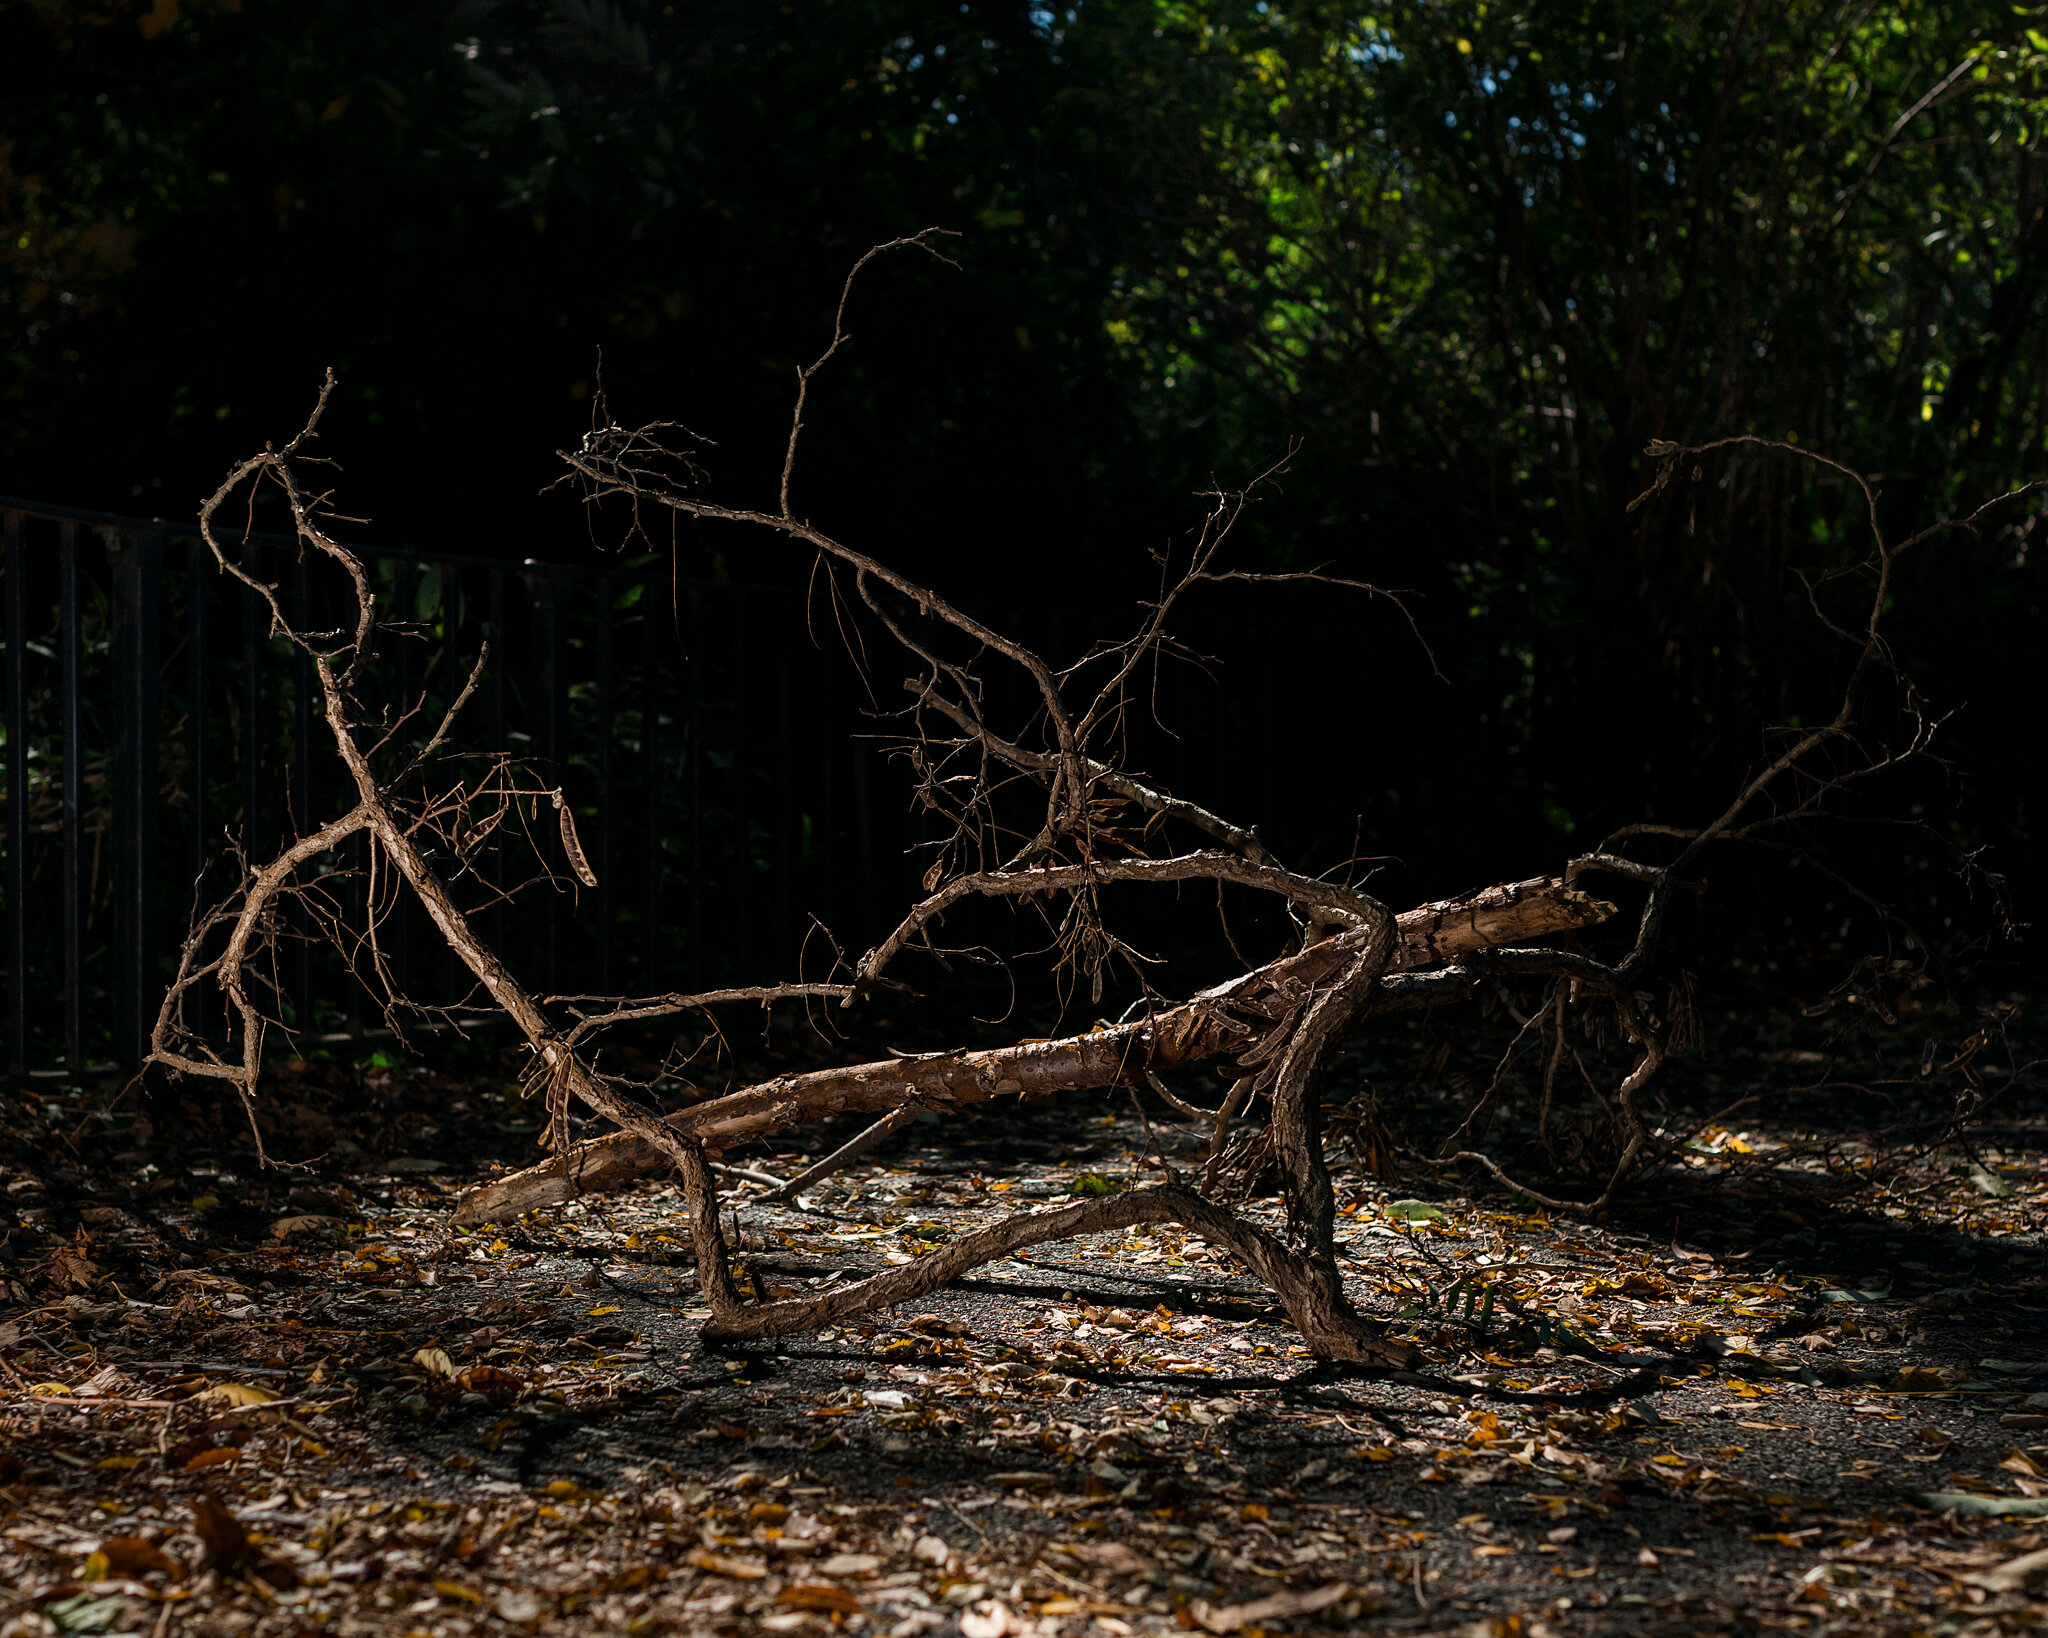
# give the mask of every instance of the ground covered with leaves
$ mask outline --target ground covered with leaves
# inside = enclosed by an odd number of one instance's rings
[[[841,1631],[953,1635],[1359,1630],[1437,1634],[2034,1631],[2048,1560],[2003,1568],[2048,1543],[2048,1125],[2007,1008],[1944,1046],[1948,1070],[2015,1089],[1972,1133],[1911,1145],[1810,1118],[1845,1101],[1821,1052],[1725,1044],[1694,1076],[1704,1100],[1739,1085],[1755,1097],[1592,1226],[1527,1208],[1472,1174],[1383,1146],[1384,1116],[1334,1113],[1343,1257],[1358,1305],[1423,1346],[1413,1373],[1318,1369],[1263,1291],[1216,1249],[1172,1230],[1099,1236],[991,1266],[910,1310],[740,1351],[705,1352],[680,1197],[662,1182],[468,1233],[446,1223],[457,1188],[531,1159],[538,1122],[511,1059],[476,1053],[457,1072],[356,1052],[282,1066],[265,1111],[273,1146],[306,1164],[263,1171],[231,1115],[167,1093],[144,1115],[103,1095],[16,1095],[6,1115],[0,1369],[0,1635]],[[1162,1106],[1093,1096],[915,1126],[897,1146],[784,1207],[765,1204],[766,1184],[729,1175],[745,1274],[760,1290],[817,1289],[921,1252],[1024,1201],[1116,1189],[1198,1159],[1209,1136]],[[730,1161],[783,1177],[846,1134],[826,1130]],[[1385,1088],[1389,1065],[1361,1056],[1345,1073]]]

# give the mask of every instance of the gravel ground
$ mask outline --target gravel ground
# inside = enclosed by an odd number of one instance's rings
[[[1958,1511],[2048,1497],[2047,1353],[2036,1246],[2047,1194],[2027,1130],[1971,1159],[1932,1154],[1906,1208],[1819,1187],[1821,1174],[1749,1160],[1783,1139],[1760,1128],[1709,1137],[1703,1170],[1726,1181],[1591,1227],[1435,1186],[1340,1179],[1345,1266],[1358,1304],[1424,1345],[1418,1372],[1346,1375],[1316,1368],[1265,1293],[1211,1248],[1171,1230],[1095,1237],[996,1265],[907,1311],[747,1351],[704,1352],[678,1195],[657,1185],[465,1235],[445,1228],[447,1194],[486,1163],[415,1155],[337,1157],[315,1178],[264,1180],[230,1147],[185,1159],[177,1192],[134,1170],[123,1189],[20,1165],[6,1185],[42,1255],[17,1262],[2,1323],[0,1632],[369,1632],[826,1630],[952,1634],[1362,1630],[1515,1634],[2030,1630],[2043,1607],[1967,1580],[2041,1544],[2041,1519]],[[1201,1140],[1191,1127],[1108,1118],[1078,1099],[1065,1118],[982,1119],[952,1144],[894,1153],[780,1209],[735,1189],[745,1259],[767,1290],[812,1289],[882,1266],[1030,1200],[1126,1184]]]

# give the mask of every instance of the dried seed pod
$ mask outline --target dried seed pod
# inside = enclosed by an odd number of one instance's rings
[[[571,809],[559,790],[552,796],[558,813],[561,838],[565,854],[572,870],[580,882],[587,887],[596,887],[597,879],[580,844]]]

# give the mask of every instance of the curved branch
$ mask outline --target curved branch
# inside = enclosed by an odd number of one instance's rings
[[[1279,894],[1354,929],[1374,925],[1376,903],[1349,890],[1271,866],[1254,865],[1232,855],[1206,852],[1155,860],[1129,859],[970,874],[946,883],[913,908],[903,921],[860,963],[859,982],[869,985],[914,936],[951,906],[968,897],[1027,897],[1121,882],[1168,882],[1201,879],[1226,881]]]

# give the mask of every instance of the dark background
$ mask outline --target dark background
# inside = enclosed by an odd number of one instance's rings
[[[1306,675],[1320,696],[1272,740],[1289,754],[1211,771],[1198,793],[1257,821],[1277,782],[1316,784],[1326,811],[1275,840],[1314,869],[1357,851],[1395,859],[1378,884],[1396,902],[1551,869],[1619,822],[1707,818],[1781,723],[1827,714],[1850,653],[1817,623],[1800,580],[1859,562],[1869,540],[1853,492],[1782,457],[1714,457],[1670,496],[1631,514],[1650,438],[1789,437],[1879,477],[1884,526],[1897,534],[1955,515],[2041,471],[2048,406],[2045,18],[2009,5],[1393,5],[1089,3],[1074,7],[892,3],[112,4],[33,0],[0,11],[1,493],[187,520],[230,461],[296,428],[328,364],[344,382],[323,442],[363,539],[504,558],[591,559],[620,538],[552,485],[602,383],[620,420],[679,419],[709,438],[713,489],[750,502],[771,497],[797,364],[821,347],[844,270],[869,244],[931,225],[953,230],[957,271],[907,253],[874,269],[852,302],[854,342],[819,390],[796,490],[800,511],[963,599],[1127,611],[1212,484],[1239,485],[1300,444],[1239,539],[1245,567],[1331,567],[1406,591],[1444,683],[1387,605],[1289,594],[1211,600],[1228,689],[1271,697],[1266,618],[1356,621]],[[2011,878],[2022,917],[2038,896],[2032,849],[2044,688],[2031,502],[1979,535],[1948,534],[1913,559],[1890,617],[1912,683],[1944,711],[1951,759],[1873,791],[1860,811],[1925,817],[1931,846],[1869,831],[1817,839],[1837,864],[1966,943],[1995,924],[1993,888],[1955,874],[1964,855]],[[795,584],[809,568],[770,538],[690,528],[675,540],[684,575]],[[1765,862],[1720,867],[1747,926],[1780,926],[1784,888]],[[1199,737],[1214,707],[1191,687],[1178,726]],[[1869,702],[1873,735],[1897,732],[1889,692]],[[1856,603],[1853,578],[1822,595],[1837,616]]]

